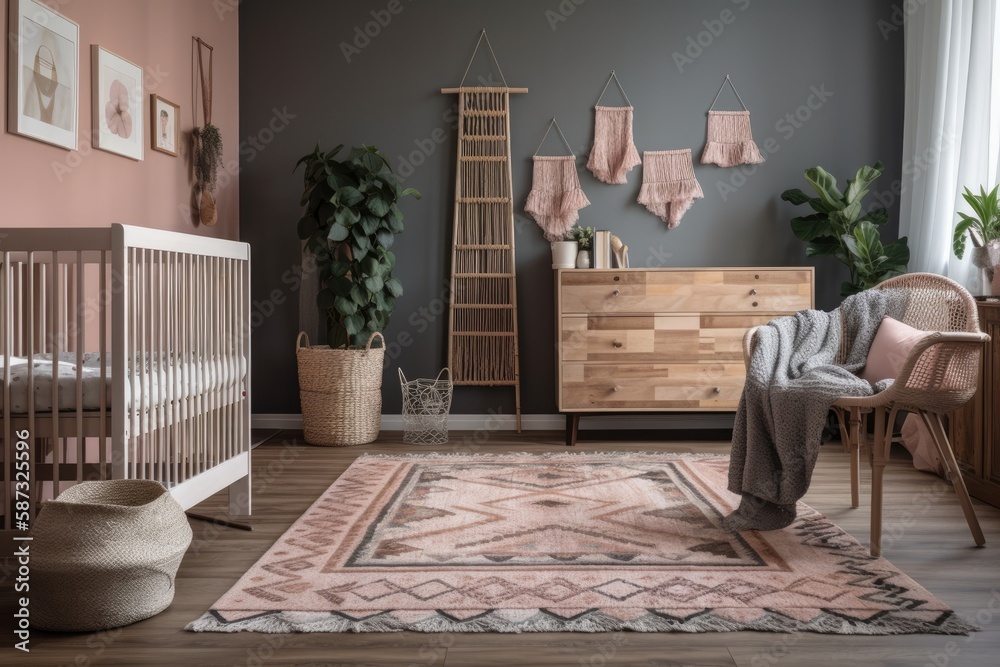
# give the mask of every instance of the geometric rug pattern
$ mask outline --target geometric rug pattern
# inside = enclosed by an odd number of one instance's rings
[[[207,613],[187,627],[194,631],[328,632],[413,630],[430,632],[615,631],[808,631],[843,634],[966,633],[971,629],[951,609],[887,561],[869,556],[867,549],[816,511],[801,503],[795,523],[781,531],[729,533],[721,525],[739,499],[725,490],[729,457],[644,453],[586,454],[440,455],[361,456]]]

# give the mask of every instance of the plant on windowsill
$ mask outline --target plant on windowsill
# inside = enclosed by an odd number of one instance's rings
[[[592,256],[591,252],[594,233],[593,227],[582,227],[577,225],[566,235],[566,240],[575,240],[578,246],[578,251],[576,259],[576,267],[580,269],[591,268],[592,264]]]
[[[966,234],[971,239],[973,247],[970,259],[975,266],[985,272],[986,281],[991,287],[991,293],[995,295],[1000,293],[1000,281],[997,274],[1000,273],[1000,221],[1000,201],[998,201],[999,184],[988,194],[981,185],[979,195],[975,194],[966,187],[963,197],[972,209],[975,216],[959,212],[960,221],[955,228],[953,243],[953,249],[957,258],[962,259],[966,248]]]
[[[422,196],[413,188],[404,189],[384,156],[374,147],[353,148],[344,160],[335,159],[344,147],[340,145],[325,154],[318,146],[295,165],[304,165],[304,191],[300,203],[306,209],[297,226],[298,236],[315,259],[319,281],[317,305],[322,314],[328,346],[310,346],[304,331],[296,344],[305,439],[312,444],[337,446],[369,443],[377,437],[380,425],[382,372],[384,347],[372,348],[372,342],[386,326],[398,298],[403,292],[401,283],[392,273],[397,258],[390,250],[396,235],[403,231],[403,216],[397,202],[405,196]]]
[[[795,205],[808,204],[815,214],[791,219],[791,227],[796,237],[807,243],[806,256],[833,256],[849,268],[851,281],[841,284],[841,295],[845,297],[870,288],[887,279],[905,272],[910,255],[906,236],[883,245],[878,228],[889,222],[886,208],[876,208],[864,213],[862,202],[871,184],[885,171],[882,162],[876,162],[875,166],[862,166],[854,178],[847,181],[847,188],[842,194],[838,188],[836,178],[819,166],[805,170],[805,178],[818,196],[812,197],[798,189],[786,190],[780,198]]]

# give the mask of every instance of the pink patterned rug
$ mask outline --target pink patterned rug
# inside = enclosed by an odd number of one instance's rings
[[[797,522],[783,531],[727,533],[720,524],[739,499],[725,490],[728,457],[633,453],[614,454],[361,456],[208,612],[186,628],[195,631],[325,632],[413,630],[430,632],[613,631],[810,631],[835,634],[964,633],[973,630],[947,606],[884,559],[871,557],[863,546],[815,510],[800,504]]]

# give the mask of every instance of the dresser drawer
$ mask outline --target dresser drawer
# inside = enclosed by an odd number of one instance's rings
[[[613,315],[565,316],[560,319],[561,357],[562,361],[615,361],[621,363],[648,362],[697,362],[742,361],[742,338],[749,328],[764,324],[773,318],[769,315],[695,315],[649,316]]]
[[[732,411],[736,409],[743,389],[745,375],[743,363],[614,364],[564,363],[562,367],[561,401],[560,410],[596,411],[609,410],[704,410]]]
[[[592,270],[561,272],[560,301],[562,314],[587,313],[631,313],[635,314],[757,312],[777,313],[794,312],[812,307],[812,273],[808,270],[730,270],[669,270],[653,271],[631,270],[616,271]]]

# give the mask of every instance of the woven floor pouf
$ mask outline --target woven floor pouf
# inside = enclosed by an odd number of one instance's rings
[[[174,578],[192,538],[192,532],[182,508],[159,482],[140,480],[110,480],[77,484],[42,506],[32,528],[31,622],[35,628],[53,631],[93,631],[124,626],[150,617],[169,607],[174,595]]]

